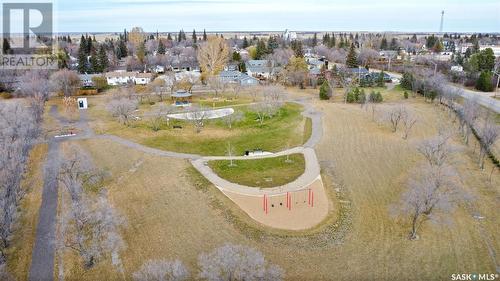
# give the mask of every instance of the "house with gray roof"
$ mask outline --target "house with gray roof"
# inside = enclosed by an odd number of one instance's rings
[[[243,86],[252,86],[257,85],[259,84],[259,80],[244,73],[237,71],[231,70],[227,70],[229,71],[222,71],[219,75],[220,78],[222,82],[227,83],[238,83]]]
[[[246,62],[245,67],[246,65],[247,74],[252,77],[259,79],[268,79],[274,76],[281,71],[281,67],[276,67],[274,62],[273,61],[265,60],[250,60]]]

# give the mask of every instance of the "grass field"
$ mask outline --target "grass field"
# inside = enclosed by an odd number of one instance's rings
[[[233,167],[230,161],[210,161],[209,165],[212,170],[221,177],[231,182],[247,186],[266,188],[281,186],[294,181],[305,172],[305,160],[303,154],[292,154],[287,160],[287,157],[281,157],[252,160],[239,160],[233,161]]]
[[[92,119],[91,125],[97,133],[111,134],[126,138],[154,148],[171,151],[207,155],[226,155],[226,145],[229,141],[234,148],[237,155],[242,155],[247,150],[261,149],[272,152],[280,151],[290,147],[298,146],[304,143],[305,136],[310,135],[310,129],[305,118],[301,115],[302,107],[296,104],[286,104],[273,119],[266,119],[263,126],[258,125],[257,116],[245,106],[235,108],[245,114],[243,120],[234,124],[230,130],[223,120],[207,121],[201,133],[196,133],[192,123],[181,121],[172,121],[169,128],[166,123],[159,132],[153,132],[147,120],[136,121],[129,127],[120,124],[115,120],[104,110],[102,97],[91,101],[89,112]],[[176,130],[171,128],[173,124],[183,126],[182,130]]]
[[[306,232],[277,232],[258,225],[250,219],[229,200],[193,171],[186,161],[149,156],[107,141],[88,140],[82,143],[100,166],[111,173],[112,181],[108,188],[111,202],[128,220],[122,232],[128,247],[121,252],[126,279],[146,260],[152,258],[181,259],[195,275],[197,255],[227,242],[239,243],[258,248],[272,262],[284,268],[288,280],[448,280],[453,272],[495,272],[489,249],[500,252],[499,217],[495,215],[498,208],[500,177],[496,172],[489,183],[489,167],[484,171],[477,169],[474,145],[466,147],[456,140],[454,144],[461,150],[453,159],[453,164],[459,171],[466,190],[475,196],[475,201],[462,205],[451,215],[452,223],[442,224],[426,223],[422,229],[420,241],[407,241],[408,225],[406,221],[393,219],[389,213],[390,206],[398,201],[409,172],[423,160],[414,149],[415,141],[437,134],[437,119],[451,127],[455,127],[448,115],[437,107],[414,98],[403,102],[417,114],[419,121],[409,141],[404,141],[399,134],[393,134],[385,124],[371,121],[371,114],[358,106],[320,102],[315,106],[324,113],[324,137],[317,149],[322,168],[332,172],[333,183],[326,182],[329,194],[337,187],[347,192],[342,201],[345,208],[338,215],[351,221],[342,240],[318,240],[314,233],[321,233],[322,229],[337,225],[335,216],[314,230]],[[122,279],[122,275],[112,268],[108,260],[85,274],[69,259],[65,265],[68,279],[94,280],[105,275],[110,280]],[[486,217],[479,222],[471,217],[471,212],[478,212]]]

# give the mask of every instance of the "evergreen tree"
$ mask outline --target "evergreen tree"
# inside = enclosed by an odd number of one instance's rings
[[[268,46],[267,46],[269,53],[271,53],[280,46],[279,45],[279,44],[276,37],[274,36],[270,36],[268,42]]]
[[[106,71],[109,66],[109,60],[105,49],[103,45],[101,45],[99,49],[98,57],[99,63],[99,72],[103,72]]]
[[[177,41],[180,42],[183,40],[183,32],[184,31],[180,30],[177,37]]]
[[[473,43],[473,47],[472,49],[473,53],[478,53],[480,49],[479,45],[479,41],[476,38],[476,41],[475,39]]]
[[[322,43],[324,44],[322,45],[328,46],[330,43],[330,36],[327,32],[323,37]]]
[[[393,50],[398,50],[399,46],[398,48],[398,43],[396,38],[392,38],[391,40],[390,49]]]
[[[120,40],[118,44],[118,46],[116,54],[117,54],[117,58],[120,59],[128,56],[128,52],[127,47],[124,40]]]
[[[163,40],[159,40],[157,53],[160,54],[164,55],[166,52],[165,46],[162,41]]]
[[[314,33],[312,40],[312,47],[316,47],[318,43],[317,34],[318,33]]]
[[[417,43],[418,40],[417,39],[416,33],[415,35],[414,33],[410,40],[411,43]]]
[[[294,52],[294,56],[298,58],[300,58],[304,57],[302,41],[298,40],[293,40],[291,43],[291,47]]]
[[[11,54],[12,52],[11,47],[9,42],[5,37],[3,40],[2,51],[3,49],[3,54]]]
[[[357,68],[358,66],[357,56],[354,44],[352,43],[348,54],[346,59],[346,63],[347,67],[352,68]]]
[[[203,41],[207,41],[207,36],[206,31],[204,28],[203,37]]]
[[[330,87],[327,81],[325,79],[320,87],[319,96],[321,100],[329,100],[332,94]]]
[[[168,33],[167,38],[167,40],[172,41],[172,37],[170,33]]]
[[[443,51],[444,47],[441,41],[442,40],[436,40],[436,41],[432,49],[435,53],[439,53]]]
[[[96,51],[95,53],[95,49],[93,49],[90,55],[90,70],[92,73],[96,73],[100,72],[100,66],[98,57]]]
[[[85,37],[82,35],[78,52],[78,71],[81,73],[83,73],[87,72],[87,64],[88,64],[86,48],[87,48],[87,45]]]
[[[87,45],[86,48],[86,54],[89,55],[90,55],[93,49],[93,43],[91,37],[90,39],[90,35],[86,40]]]
[[[386,38],[384,36],[381,41],[380,48],[382,50],[387,50],[388,48],[388,43]]]
[[[241,56],[238,52],[234,51],[232,55],[232,60],[236,62],[242,61],[241,60]]]
[[[333,32],[328,46],[331,48],[334,48],[336,45],[336,38],[334,33]]]
[[[197,43],[197,37],[195,29],[193,29],[192,37],[193,43]]]
[[[489,92],[493,91],[492,77],[491,72],[487,71],[482,71],[477,81],[476,82],[476,89],[477,89],[484,92]]]
[[[125,42],[128,42],[128,33],[126,29],[124,29],[124,31],[123,38]]]
[[[256,51],[256,59],[263,59],[266,54],[267,54],[267,49],[264,40],[259,40],[257,44]]]
[[[245,36],[243,40],[242,48],[245,49],[249,47],[249,43],[247,37]]]

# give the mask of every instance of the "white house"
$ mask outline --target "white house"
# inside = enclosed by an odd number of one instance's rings
[[[450,70],[453,72],[463,72],[463,67],[460,65],[453,65]]]
[[[136,72],[114,71],[116,72],[109,72],[105,74],[105,76],[107,80],[108,85],[114,86],[123,85],[134,82],[134,78],[137,76],[138,72],[137,72]]]
[[[150,83],[152,79],[152,74],[150,73],[137,73],[135,77],[133,77],[133,82],[137,85],[146,85]]]

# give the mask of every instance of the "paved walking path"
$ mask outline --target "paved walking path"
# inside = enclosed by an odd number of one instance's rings
[[[60,143],[57,139],[53,138],[49,140],[47,157],[44,169],[44,181],[42,195],[42,201],[40,209],[36,231],[35,243],[33,248],[29,278],[30,281],[40,281],[53,280],[54,272],[55,241],[56,237],[56,225],[58,194],[58,181],[57,177],[60,165],[60,153],[59,149]],[[51,107],[51,114],[59,120],[64,122],[66,121],[57,115],[57,108]]]
[[[320,166],[314,148],[320,141],[323,134],[322,119],[322,115],[314,109],[307,99],[300,99],[292,101],[299,104],[304,107],[303,116],[311,118],[312,122],[312,133],[310,139],[302,146],[293,148],[280,152],[268,155],[249,157],[242,156],[234,157],[216,156],[204,157],[197,159],[192,159],[191,163],[198,171],[220,190],[248,196],[257,196],[261,197],[265,194],[269,196],[279,195],[285,193],[298,191],[306,189],[320,176]],[[269,188],[261,189],[232,183],[218,176],[208,165],[208,161],[221,160],[248,160],[272,158],[294,154],[304,153],[305,161],[305,170],[304,174],[294,181],[285,185],[273,188]]]

